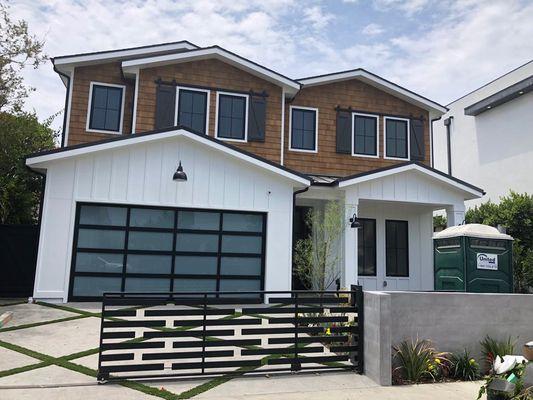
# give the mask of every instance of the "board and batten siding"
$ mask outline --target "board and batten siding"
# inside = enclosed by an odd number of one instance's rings
[[[89,202],[253,211],[267,212],[266,261],[265,290],[289,290],[291,284],[292,196],[294,183],[287,179],[238,159],[194,142],[186,137],[179,137],[121,147],[51,162],[48,167],[34,294],[35,298],[67,301],[75,217],[76,202]],[[180,159],[188,178],[187,182],[173,182],[172,177]]]

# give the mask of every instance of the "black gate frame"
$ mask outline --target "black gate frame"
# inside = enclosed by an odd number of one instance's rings
[[[364,316],[363,291],[361,286],[352,285],[350,291],[273,291],[177,293],[134,293],[116,292],[103,294],[97,380],[100,382],[128,379],[260,374],[283,372],[335,370],[353,370],[360,374],[364,374]],[[234,351],[230,349],[209,350],[213,347],[222,348],[226,346],[241,348],[241,355],[262,355],[261,359],[209,361],[210,357],[235,357]],[[135,364],[108,364],[114,361],[134,361],[133,350],[154,349],[162,349],[160,353],[148,352],[142,354],[142,361]],[[284,344],[290,346],[281,348],[260,347],[262,338],[247,339],[245,335],[267,335],[268,344]],[[172,342],[173,352],[164,349],[165,341],[145,341],[158,338],[176,338]],[[109,330],[115,328],[151,328],[138,338],[135,331]],[[166,309],[146,309],[139,318],[137,311],[148,307],[170,305],[185,307]],[[172,373],[156,373],[165,370],[164,360],[172,360]],[[231,338],[235,332],[232,326],[240,326],[243,338]],[[258,371],[254,369],[266,364],[281,366]],[[199,358],[199,362],[179,362],[181,358]],[[180,337],[195,337],[200,341],[179,341]],[[214,368],[231,368],[239,368],[233,371],[213,371]],[[197,316],[195,320],[181,320],[180,316]],[[323,324],[339,322],[348,324],[339,326],[328,326]],[[188,348],[202,349],[182,353],[178,350]],[[173,328],[165,327],[169,317]],[[335,354],[315,356],[311,353],[326,353]],[[271,325],[264,327],[262,323],[263,318]],[[136,373],[133,375],[117,375],[117,373]],[[201,372],[178,372],[187,369]],[[161,317],[161,319],[143,319],[146,317]],[[215,314],[220,319],[207,319]],[[319,347],[305,347],[314,343]],[[290,335],[285,337],[273,336],[281,334]],[[286,324],[279,328],[274,324]],[[208,326],[217,326],[209,331]],[[186,328],[201,328],[192,331]],[[322,315],[326,309],[329,315]],[[315,366],[303,366],[308,363]],[[351,313],[351,317],[344,314]]]

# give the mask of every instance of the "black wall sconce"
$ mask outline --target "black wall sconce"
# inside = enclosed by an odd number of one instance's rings
[[[173,176],[173,180],[176,181],[180,182],[181,181],[187,181],[187,176],[185,172],[184,173],[183,168],[181,164],[181,159],[177,168]]]
[[[357,229],[361,227],[361,224],[358,219],[356,213],[354,213],[352,217],[349,220],[351,228]]]

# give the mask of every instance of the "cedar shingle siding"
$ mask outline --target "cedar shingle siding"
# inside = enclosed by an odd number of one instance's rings
[[[289,151],[289,122],[290,116],[289,103],[285,105],[284,165],[302,172],[343,176],[393,165],[402,161],[384,159],[384,116],[424,117],[425,164],[430,164],[430,146],[428,112],[365,83],[354,79],[348,81],[339,82],[301,89],[290,105],[318,108],[318,153],[308,153]],[[209,136],[215,136],[216,102],[216,87],[221,91],[267,92],[264,141],[250,141],[246,143],[230,142],[236,146],[279,163],[281,158],[281,88],[271,83],[218,60],[210,59],[151,68],[141,69],[139,80],[136,128],[137,133],[155,130],[155,123],[157,78],[166,81],[175,81],[181,86],[193,85],[211,89],[209,100]],[[75,71],[68,142],[68,146],[116,136],[111,134],[86,132],[86,123],[90,81],[126,85],[122,134],[131,134],[134,82],[123,78],[119,62],[84,67],[78,67]],[[379,119],[379,158],[358,157],[337,152],[336,106],[343,108],[351,107],[355,111],[380,114]]]

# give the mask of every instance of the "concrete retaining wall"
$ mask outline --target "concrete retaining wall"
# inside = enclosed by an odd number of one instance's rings
[[[390,385],[392,380],[391,369],[392,347],[403,340],[410,339],[430,339],[439,351],[456,352],[467,348],[475,358],[479,358],[481,354],[480,342],[486,335],[502,340],[509,336],[518,337],[516,353],[521,354],[523,344],[533,339],[533,295],[508,294],[439,293],[435,292],[364,292],[365,310],[365,374],[381,385]]]

